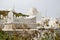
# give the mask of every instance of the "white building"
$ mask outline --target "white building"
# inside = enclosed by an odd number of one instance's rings
[[[30,12],[26,12],[29,14],[25,14],[30,16],[28,17],[17,17],[19,18],[15,17],[17,18],[14,17],[14,19],[13,23],[19,24],[18,23],[22,24],[26,24],[29,28],[36,28],[37,27],[36,22],[36,14],[38,13],[36,9],[34,8],[32,8],[28,11]]]
[[[10,30],[14,29],[19,28],[19,29],[23,27],[23,26],[29,28],[36,28],[37,27],[36,22],[36,16],[37,12],[35,8],[33,8],[31,12],[31,15],[27,16],[29,17],[25,17],[21,16],[23,17],[18,17],[18,18],[14,16],[13,15],[13,10],[10,9],[9,11],[10,11],[8,14],[6,22],[4,26],[3,30],[7,30],[5,29]],[[30,14],[30,12],[27,13]],[[34,13],[35,13],[35,14],[34,15]]]

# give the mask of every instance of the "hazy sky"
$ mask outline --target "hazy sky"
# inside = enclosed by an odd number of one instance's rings
[[[40,13],[38,15],[38,20],[40,16],[40,15],[44,16],[48,15],[46,16],[53,17],[60,17],[60,0],[0,0],[0,10],[3,9],[7,9],[8,11],[9,8],[13,8],[18,12],[22,12],[22,13],[27,11],[27,9],[32,7],[37,8],[37,9]],[[14,8],[14,6],[15,6],[15,7]]]

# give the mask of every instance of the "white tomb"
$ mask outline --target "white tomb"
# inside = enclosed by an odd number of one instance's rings
[[[13,12],[11,10],[8,14],[7,19],[7,21],[4,25],[3,31],[4,29],[4,31],[8,31],[11,30],[9,31],[13,30],[12,26],[13,18]]]

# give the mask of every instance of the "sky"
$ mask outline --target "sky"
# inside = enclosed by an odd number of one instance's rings
[[[41,16],[56,17],[60,17],[60,0],[0,0],[0,10],[4,10],[2,9],[8,10],[10,8],[14,9],[12,8],[14,8],[16,12],[22,12],[23,13],[28,11],[26,10],[33,7],[35,8],[40,12],[37,14],[37,18],[39,21]]]

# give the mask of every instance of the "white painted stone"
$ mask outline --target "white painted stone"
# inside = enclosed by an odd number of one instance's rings
[[[3,15],[1,15],[1,18],[3,18]]]
[[[12,28],[12,24],[8,25],[4,25],[4,28],[2,30],[6,31],[10,30],[14,30]]]

